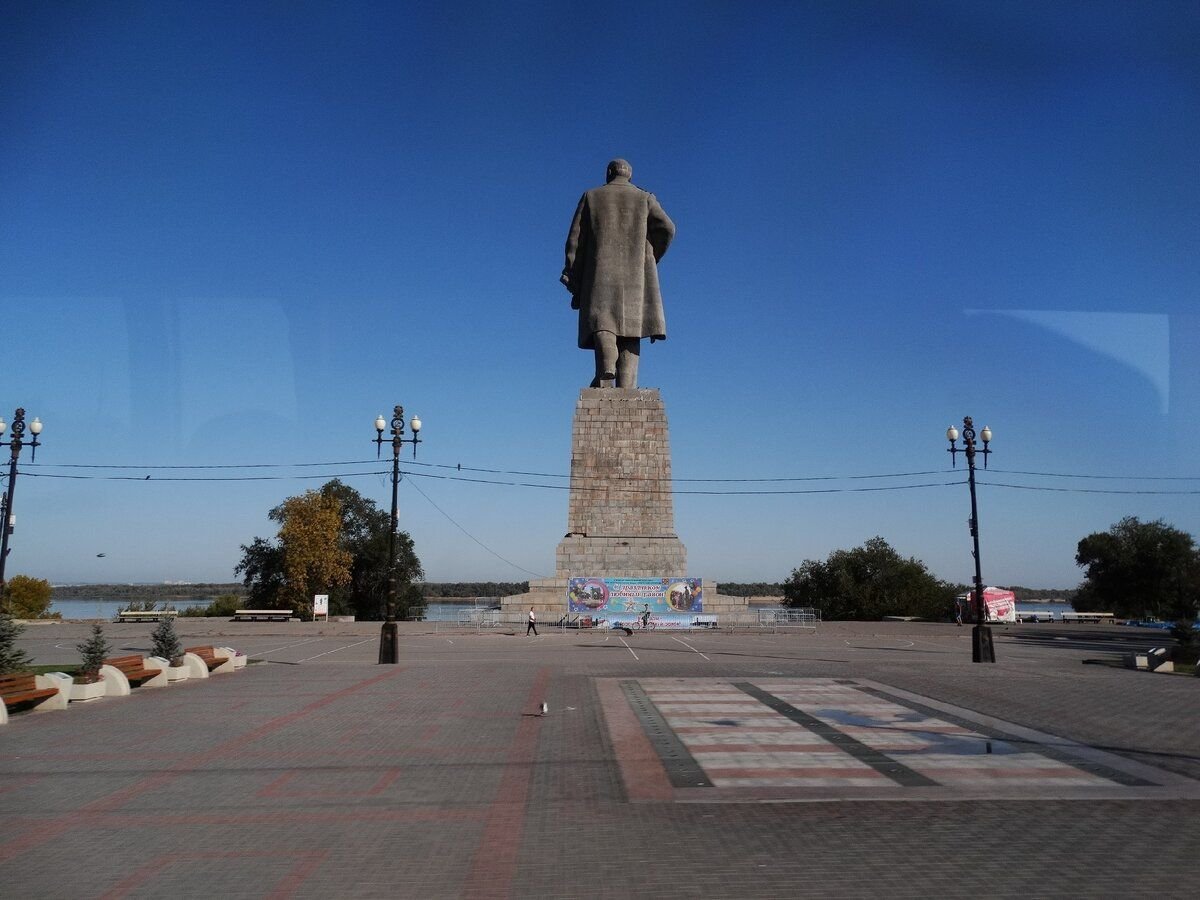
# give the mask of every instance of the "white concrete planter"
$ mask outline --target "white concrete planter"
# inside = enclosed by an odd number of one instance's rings
[[[85,684],[74,682],[70,685],[70,700],[73,702],[84,702],[101,698],[106,696],[107,684],[102,680]]]
[[[244,654],[231,647],[218,647],[217,650],[222,652],[231,659],[235,670],[245,667],[248,661],[248,657]]]
[[[152,656],[146,658],[142,664],[147,668],[156,668],[163,671],[168,683],[184,680],[188,678],[188,671],[185,665],[176,666],[172,666],[169,660],[159,657]]]
[[[186,670],[189,678],[196,678],[205,679],[209,677],[209,671],[205,662],[197,655],[190,653],[185,653],[183,656],[184,665],[183,666]]]
[[[48,698],[34,707],[34,711],[40,712],[54,710],[67,710],[70,697],[69,687],[71,678],[63,673],[51,673],[47,675],[38,675],[35,682],[37,689],[57,688],[59,693],[52,697]],[[49,676],[59,674],[65,681]]]
[[[106,688],[105,695],[110,696],[128,696],[131,692],[131,687],[128,679],[122,671],[112,666],[102,665],[98,671]]]

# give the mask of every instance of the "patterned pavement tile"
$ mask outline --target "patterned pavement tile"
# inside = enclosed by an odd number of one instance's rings
[[[733,788],[754,788],[753,801],[765,800],[764,789],[778,788],[780,800],[805,799],[804,788],[819,789],[818,799],[828,800],[830,788],[849,790],[848,796],[866,796],[860,789],[899,799],[951,799],[960,791],[1038,798],[1048,789],[1062,795],[1093,796],[1097,791],[1122,793],[1158,787],[1200,797],[1200,785],[1162,772],[1153,778],[1129,771],[1133,764],[1109,754],[1097,761],[1095,750],[1076,756],[1050,736],[1006,735],[991,727],[971,727],[969,710],[950,710],[940,713],[915,699],[886,694],[886,688],[863,681],[826,678],[753,679],[733,681],[704,678],[641,678],[636,683],[683,748],[684,761],[671,749],[669,765],[693,764],[704,776],[690,781],[676,779],[676,799],[698,799],[703,793],[736,800]],[[605,710],[610,717],[622,717],[625,711],[611,704]],[[657,748],[672,746],[656,733]]]

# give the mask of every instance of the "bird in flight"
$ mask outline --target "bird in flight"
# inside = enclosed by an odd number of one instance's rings
[[[99,558],[107,557],[106,556],[107,554],[103,552],[95,554]]]

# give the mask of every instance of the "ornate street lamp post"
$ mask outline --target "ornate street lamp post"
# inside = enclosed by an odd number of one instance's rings
[[[26,426],[24,408],[18,408],[15,412],[10,440],[4,441],[0,440],[0,446],[7,446],[11,448],[11,456],[9,468],[7,488],[0,506],[0,599],[5,596],[5,568],[9,547],[9,538],[15,526],[15,515],[13,511],[13,500],[17,475],[18,459],[22,449],[26,444],[24,437]],[[28,443],[32,453],[32,458],[36,459],[36,449],[40,444],[38,437],[42,430],[42,422],[36,416],[27,428],[33,437]],[[0,418],[0,435],[4,434],[9,426]]]
[[[393,453],[391,507],[388,558],[388,573],[385,618],[382,628],[378,663],[398,663],[398,625],[394,617],[396,601],[396,536],[398,528],[398,484],[400,479],[399,462],[400,450],[404,443],[412,443],[414,460],[417,453],[417,444],[421,442],[419,436],[422,424],[420,418],[414,415],[408,424],[413,434],[412,438],[403,438],[405,427],[403,406],[396,405],[390,422],[391,442]],[[383,436],[388,423],[381,414],[375,421],[377,452],[378,459],[385,440]]]
[[[979,543],[979,528],[977,507],[975,473],[975,460],[977,452],[982,454],[986,470],[989,452],[988,445],[992,438],[992,431],[986,426],[978,433],[983,445],[982,449],[976,450],[976,433],[972,418],[968,416],[963,421],[962,442],[968,465],[968,479],[971,503],[970,532],[973,539],[974,573],[974,606],[976,623],[972,632],[972,654],[974,662],[995,662],[994,646],[991,630],[986,624],[987,619],[981,570]],[[948,450],[952,455],[952,466],[956,460],[956,453],[961,449],[956,445],[959,435],[958,429],[950,425],[945,434],[950,443]]]

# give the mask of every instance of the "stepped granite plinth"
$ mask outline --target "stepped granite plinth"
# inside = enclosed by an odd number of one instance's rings
[[[572,430],[572,452],[567,531],[556,552],[555,578],[530,581],[530,593],[503,599],[505,610],[534,609],[556,618],[564,612],[568,578],[588,576],[619,577],[673,577],[689,575],[686,548],[675,532],[669,435],[665,405],[657,389],[584,388],[577,400]],[[717,600],[715,583],[704,582],[705,608]],[[745,608],[739,598],[722,598],[737,601],[738,607]]]

